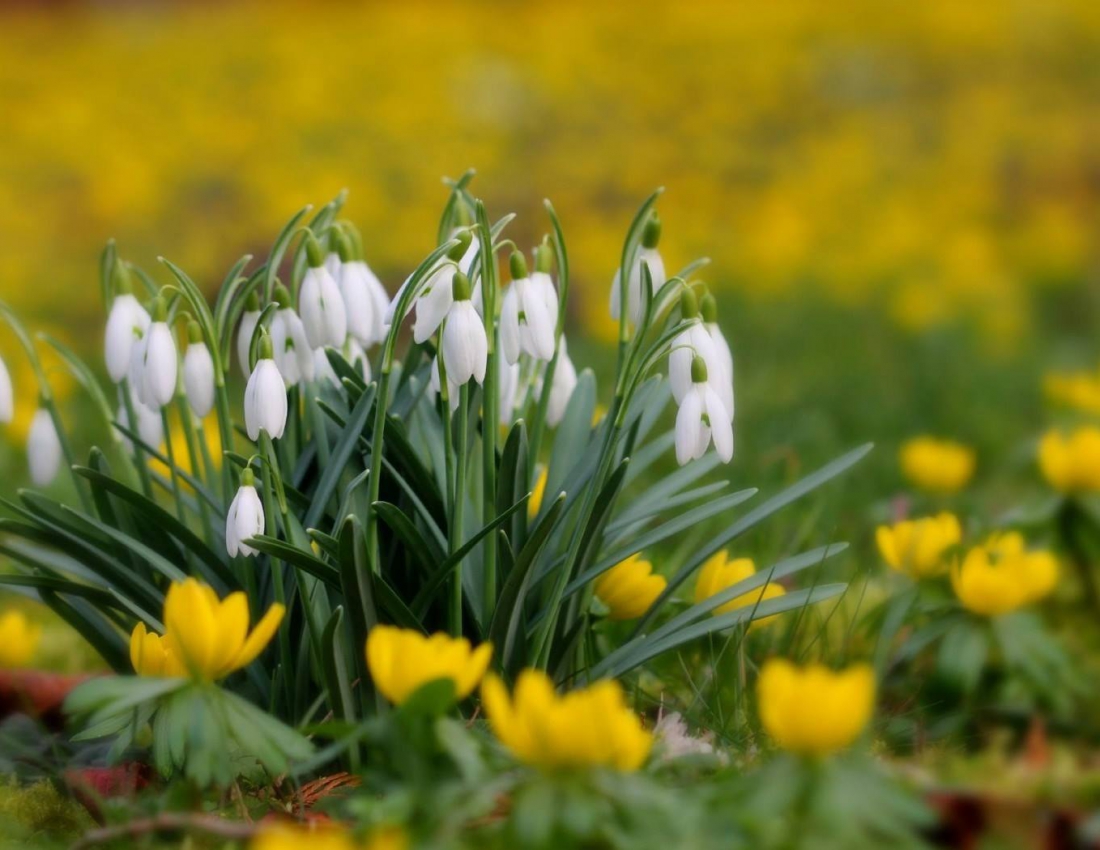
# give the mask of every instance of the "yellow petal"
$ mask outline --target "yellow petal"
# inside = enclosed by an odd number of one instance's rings
[[[231,670],[241,669],[251,663],[263,650],[272,639],[283,619],[286,607],[279,603],[273,603],[272,605],[247,637],[238,654],[232,662]]]

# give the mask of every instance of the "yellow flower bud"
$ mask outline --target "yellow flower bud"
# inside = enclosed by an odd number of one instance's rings
[[[605,572],[595,581],[595,593],[610,610],[609,617],[613,620],[633,619],[642,616],[666,588],[667,582],[664,576],[654,574],[652,564],[642,559],[638,552]]]
[[[1087,492],[1100,490],[1100,428],[1088,426],[1078,428],[1067,436],[1057,430],[1048,431],[1040,441],[1038,458],[1041,471],[1047,482],[1055,489],[1063,493]]]
[[[21,610],[9,610],[0,615],[0,668],[8,668],[23,667],[31,661],[41,638],[41,627],[29,621]]]
[[[899,456],[902,471],[907,480],[921,490],[942,495],[954,493],[963,488],[972,477],[976,464],[976,458],[972,449],[956,442],[924,436],[909,440],[902,446]]]
[[[762,667],[757,684],[758,709],[761,722],[765,730],[782,749],[804,755],[821,756],[846,748],[860,735],[872,716],[876,689],[873,671],[869,665],[860,664],[835,672],[821,665],[799,667],[784,659],[771,659]]]
[[[698,604],[755,574],[756,570],[753,560],[748,558],[728,559],[728,552],[724,550],[715,554],[705,562],[700,570],[695,586],[694,601]],[[769,582],[761,587],[749,591],[717,607],[711,613],[716,616],[744,607],[755,607],[764,600],[778,597],[786,594],[784,589],[779,583]],[[753,621],[751,628],[761,627],[775,620],[778,615],[773,615]]]
[[[982,544],[971,549],[960,563],[953,567],[951,573],[952,586],[960,602],[973,613],[990,617],[1002,615],[1039,600],[1049,594],[1056,585],[1059,571],[1057,559],[1048,551],[1027,551],[1023,537],[1015,532],[992,536]]]
[[[545,769],[608,767],[624,771],[635,771],[645,762],[652,745],[652,736],[626,704],[621,686],[615,680],[603,680],[558,697],[549,678],[543,671],[528,669],[521,672],[511,697],[502,681],[491,674],[482,685],[482,700],[491,728],[498,739],[521,761]]]
[[[961,543],[962,531],[958,518],[951,513],[943,512],[936,516],[902,521],[890,526],[879,526],[876,530],[876,540],[880,553],[888,565],[896,570],[904,572],[917,579],[933,577],[945,573],[949,566],[944,557],[948,549]]]
[[[139,621],[132,632],[130,642],[130,657],[133,668],[137,675],[155,677],[181,677],[187,674],[186,669],[176,656],[169,650],[166,641],[159,635],[148,631],[144,623]]]
[[[453,681],[456,699],[463,699],[471,693],[486,673],[492,654],[492,644],[485,642],[473,650],[468,639],[451,637],[443,633],[426,636],[414,630],[379,624],[371,630],[366,641],[366,657],[371,676],[378,690],[392,703],[400,704],[423,685],[441,679]]]

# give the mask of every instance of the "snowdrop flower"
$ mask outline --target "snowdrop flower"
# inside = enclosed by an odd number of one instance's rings
[[[700,318],[698,301],[690,289],[684,288],[680,299],[682,317],[690,322],[690,326],[675,337],[670,347],[669,362],[670,383],[674,399],[679,405],[692,388],[692,363],[695,356],[701,357],[706,365],[710,384],[726,409],[728,418],[733,419],[733,387],[719,350]]]
[[[505,358],[497,357],[498,371],[499,422],[503,427],[511,424],[516,405],[519,386],[520,368],[518,363],[509,364]]]
[[[681,466],[692,460],[702,457],[712,439],[717,453],[723,462],[729,462],[734,454],[732,425],[720,398],[707,381],[707,366],[702,357],[695,355],[691,367],[692,387],[680,403],[675,425],[675,444],[677,461]]]
[[[443,260],[427,276],[418,292],[413,304],[416,314],[413,328],[414,340],[418,343],[424,342],[434,334],[445,317],[452,303],[452,280],[456,265],[471,243],[472,235],[467,229],[454,234],[459,243],[451,249]],[[387,308],[384,321],[388,327],[394,320],[398,303],[412,280],[411,276],[404,282]]]
[[[369,358],[365,350],[355,338],[349,336],[343,351],[344,356],[348,363],[359,370],[365,382],[370,383],[372,375],[371,367]]]
[[[27,449],[29,468],[32,480],[37,486],[46,486],[55,478],[60,466],[62,450],[60,440],[52,416],[43,406],[36,411],[32,420],[28,436]]]
[[[176,392],[178,372],[178,355],[173,334],[166,322],[167,307],[163,299],[158,297],[154,303],[153,319],[142,347],[142,360],[140,370],[140,397],[147,406],[159,410],[171,401]]]
[[[551,279],[548,273],[550,256],[548,245],[538,247],[536,272],[529,277],[523,254],[515,250],[511,256],[510,267],[513,282],[503,296],[500,321],[501,349],[509,363],[516,363],[521,352],[540,360],[548,361],[552,358],[558,317],[558,298]]]
[[[629,319],[636,326],[643,317],[644,305],[642,294],[642,263],[648,266],[652,282],[652,291],[654,295],[667,280],[663,261],[657,247],[661,233],[661,222],[654,212],[646,224],[643,233],[641,247],[631,267],[627,287],[627,302]],[[611,288],[610,311],[613,319],[619,320],[621,315],[621,269],[615,273]]]
[[[239,553],[244,556],[256,555],[256,550],[244,543],[244,540],[263,534],[265,527],[265,519],[263,505],[256,490],[254,473],[251,468],[245,468],[240,475],[240,486],[230,506],[226,519],[225,541],[228,554],[233,558]]]
[[[555,428],[562,419],[569,401],[577,384],[577,373],[575,367],[568,354],[565,337],[562,336],[559,343],[559,353],[547,406],[547,423]]]
[[[487,359],[487,338],[485,328],[471,300],[471,288],[469,280],[463,272],[456,272],[453,277],[452,288],[453,302],[447,313],[442,338],[442,353],[448,378],[460,387],[473,378],[480,384],[484,381]]]
[[[136,420],[136,426],[130,422],[128,407],[121,398],[120,389],[120,402],[117,418],[118,424],[128,431],[135,431],[140,440],[146,445],[154,449],[160,446],[164,439],[163,420],[161,416],[140,402],[132,388],[130,392],[131,405],[134,411]],[[120,436],[121,444],[130,452],[134,451],[135,446],[131,438],[124,431]]]
[[[312,380],[315,372],[314,353],[309,344],[303,323],[291,306],[290,296],[286,287],[279,283],[275,287],[274,298],[279,307],[272,318],[270,331],[275,363],[289,388],[303,380]]]
[[[128,375],[134,342],[145,335],[150,323],[150,316],[132,293],[128,274],[121,263],[116,262],[114,274],[116,296],[112,304],[105,331],[105,360],[109,376],[114,383],[119,383]]]
[[[213,408],[215,387],[214,366],[211,354],[202,337],[201,329],[197,322],[191,321],[188,326],[189,344],[184,356],[183,371],[184,385],[190,407],[195,416],[202,420]]]
[[[385,335],[384,317],[389,303],[388,295],[381,282],[363,259],[354,234],[350,232],[346,235],[337,228],[332,232],[342,260],[338,279],[347,314],[348,332],[364,348],[381,342]]]
[[[244,403],[246,431],[251,440],[257,440],[262,429],[274,440],[282,437],[286,423],[288,408],[285,382],[273,358],[272,340],[264,331],[259,342],[259,358],[246,386]]]
[[[307,232],[306,247],[308,266],[303,279],[299,296],[299,313],[311,348],[319,348],[326,345],[341,347],[347,334],[347,316],[345,306],[336,281],[326,268],[320,246],[312,234]]]
[[[433,397],[439,394],[441,390],[439,360],[438,356],[433,358],[430,371],[429,389]],[[448,387],[448,397],[449,407],[452,413],[457,409],[459,398],[459,387],[451,381],[449,374],[447,381]]]
[[[701,315],[706,329],[715,345],[719,358],[726,375],[732,390],[734,371],[733,357],[730,347],[717,322],[717,304],[713,295],[707,291],[700,301]],[[733,414],[733,405],[731,404],[730,413]]]
[[[14,404],[13,387],[10,374],[3,360],[0,358],[0,422],[9,424],[12,420],[14,412]]]
[[[237,354],[242,373],[246,379],[251,374],[250,355],[251,341],[261,314],[259,297],[255,291],[249,294],[245,309],[242,315],[237,336]]]

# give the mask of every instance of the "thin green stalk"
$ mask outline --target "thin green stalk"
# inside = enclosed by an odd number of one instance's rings
[[[177,411],[186,440],[192,473],[200,481],[203,477],[199,472],[202,455],[196,442],[195,427],[190,409],[186,400],[181,394],[176,397]],[[206,540],[209,545],[213,545],[215,537],[210,515],[209,508],[204,499],[198,497],[197,502]]]
[[[187,525],[187,518],[180,477],[178,473],[169,421],[168,410],[167,406],[161,409],[162,426],[165,437],[165,451],[168,462],[170,476],[177,517],[183,525]],[[192,567],[192,554],[188,551],[185,556]]]
[[[234,445],[232,423],[229,402],[224,373],[215,361],[215,388],[216,410],[221,446],[223,453],[232,450]],[[232,472],[223,458],[222,467],[223,493],[226,509],[232,500],[234,491]]]
[[[289,712],[294,703],[294,692],[292,676],[294,670],[288,629],[282,627],[278,632],[280,662],[283,669],[283,681],[286,688],[286,705]],[[272,480],[273,474],[272,467],[266,463],[261,463],[261,473],[264,495],[265,528],[272,532],[277,530],[275,513],[271,505],[275,501]],[[269,558],[269,566],[272,574],[274,595],[277,602],[285,607],[286,603],[282,561],[275,558]],[[261,437],[267,437],[266,432],[262,432]]]
[[[498,373],[496,348],[497,332],[496,311],[498,287],[496,258],[492,244],[492,235],[483,205],[479,201],[477,209],[482,260],[481,267],[482,294],[486,326],[487,346],[486,370],[482,396],[483,493],[482,498],[483,511],[482,520],[486,525],[496,518],[496,488],[497,480],[496,448],[499,417]],[[483,622],[490,623],[496,601],[497,535],[489,534],[483,542]]]
[[[460,388],[458,412],[458,427],[452,516],[449,531],[450,554],[454,554],[462,545],[464,536],[463,532],[466,480],[468,428],[469,381]],[[462,562],[454,567],[450,619],[451,634],[457,636],[462,634],[462,605],[463,601],[462,578]]]

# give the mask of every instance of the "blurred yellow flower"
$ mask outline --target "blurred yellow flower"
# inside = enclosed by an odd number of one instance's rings
[[[1049,400],[1060,405],[1093,415],[1100,415],[1100,373],[1078,372],[1074,373],[1052,373],[1045,376],[1043,382],[1044,393]]]
[[[274,603],[249,634],[249,608],[245,593],[238,591],[230,594],[223,600],[219,600],[213,589],[192,578],[171,584],[165,599],[164,608],[165,634],[160,643],[166,658],[159,660],[155,653],[155,647],[140,624],[131,635],[131,661],[135,660],[135,641],[141,641],[136,654],[135,670],[145,675],[155,675],[150,671],[162,665],[163,675],[171,675],[181,668],[189,672],[192,677],[205,681],[215,681],[251,663],[270,642],[283,618],[285,610],[281,604]]]
[[[22,611],[12,609],[0,614],[0,668],[10,668],[23,667],[31,661],[38,646],[41,636],[41,627],[29,620]]]
[[[134,671],[141,676],[164,677],[176,677],[186,675],[187,671],[185,667],[168,647],[165,639],[153,632],[149,632],[143,622],[139,622],[132,632],[130,642],[130,657]]]
[[[821,756],[846,748],[858,737],[869,721],[873,712],[876,686],[873,671],[869,665],[859,663],[837,673],[821,665],[797,666],[785,659],[776,658],[765,662],[757,682],[758,711],[763,728],[783,749],[804,755]]]
[[[609,618],[613,620],[623,620],[637,618],[646,612],[667,586],[667,580],[661,574],[654,574],[652,564],[642,559],[640,553],[636,553],[603,573],[595,582],[595,593],[609,609]]]
[[[1093,426],[1082,426],[1067,436],[1055,429],[1048,431],[1040,441],[1038,455],[1040,469],[1047,482],[1055,489],[1063,493],[1083,492],[1100,490],[1100,428]]]
[[[891,526],[879,526],[876,530],[876,540],[880,553],[889,566],[896,570],[904,572],[917,579],[933,577],[945,573],[949,567],[944,555],[950,548],[959,544],[962,538],[962,528],[956,516],[946,511],[935,516],[901,521]]]
[[[414,630],[378,624],[370,631],[366,643],[366,658],[372,678],[379,691],[394,704],[400,704],[423,685],[441,679],[453,681],[456,699],[465,699],[481,680],[487,670],[492,654],[492,645],[486,641],[473,650],[467,638],[455,638],[443,633],[426,636]]]
[[[379,827],[371,830],[364,841],[357,841],[346,828],[334,823],[328,823],[303,825],[287,823],[263,827],[249,843],[250,850],[296,850],[307,847],[311,850],[407,850],[409,843],[407,833],[399,827]]]
[[[956,442],[922,435],[907,441],[900,450],[899,459],[903,474],[915,487],[933,493],[947,495],[962,489],[972,477],[976,464],[976,458],[973,449]]]
[[[621,686],[615,680],[603,680],[558,697],[549,677],[540,670],[526,669],[519,674],[514,693],[511,699],[502,681],[494,675],[487,676],[482,688],[482,702],[494,734],[520,761],[546,769],[609,767],[624,771],[635,771],[645,762],[652,744],[652,736],[626,704]]]
[[[1042,550],[1028,551],[1023,536],[1016,532],[992,535],[982,544],[968,551],[961,563],[954,566],[951,572],[952,585],[959,600],[968,610],[983,616],[999,616],[1044,598],[1055,588],[1059,573],[1058,561],[1052,553]]]
[[[547,481],[547,470],[544,466],[539,474],[534,486],[530,497],[528,501],[528,516],[533,519],[538,513],[541,507],[545,492]]]
[[[751,558],[729,559],[727,550],[723,550],[710,557],[701,568],[695,585],[694,602],[699,603],[755,574],[756,570],[754,562]],[[749,591],[732,599],[713,610],[712,615],[717,616],[744,607],[754,607],[764,600],[778,597],[785,594],[785,589],[779,583],[769,582],[760,587]],[[751,627],[755,628],[763,626],[775,620],[779,615],[772,615],[752,621]]]

